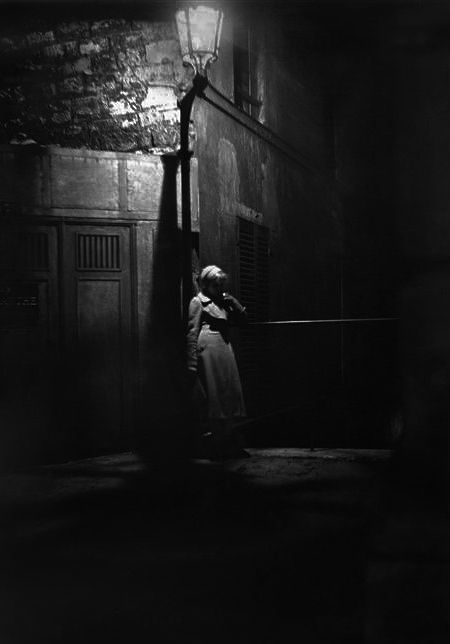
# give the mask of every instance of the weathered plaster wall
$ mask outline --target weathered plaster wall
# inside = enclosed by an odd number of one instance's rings
[[[199,137],[200,245],[201,264],[216,262],[230,273],[233,290],[238,290],[237,216],[242,216],[270,227],[269,286],[271,320],[291,320],[335,318],[340,316],[340,290],[339,259],[341,251],[339,224],[332,209],[332,193],[326,190],[327,176],[298,164],[294,164],[280,152],[211,107],[202,104],[199,108],[200,120],[206,123],[206,138]],[[294,326],[270,327],[262,340],[260,356],[262,378],[268,394],[259,398],[257,413],[266,410],[292,406],[293,402],[304,409],[317,401],[325,391],[340,389],[340,332],[336,327]],[[290,423],[290,437],[271,436],[271,440],[305,441],[306,418],[297,415],[296,424]],[[330,435],[321,437],[326,442],[330,440]]]
[[[252,24],[262,34],[258,41],[262,48],[260,56],[268,65],[261,95],[264,126],[283,137],[297,153],[296,161],[278,146],[275,139],[271,143],[240,123],[210,104],[200,101],[196,105],[197,142],[196,151],[199,161],[200,225],[200,255],[202,264],[213,262],[223,266],[230,274],[233,289],[238,290],[238,272],[237,217],[242,216],[270,228],[270,320],[293,320],[335,318],[340,316],[340,259],[342,251],[341,229],[335,206],[333,155],[333,140],[330,126],[322,119],[326,98],[321,90],[321,69],[310,62],[302,70],[304,84],[298,77],[298,65],[286,55],[283,17],[276,18],[271,12],[261,12]],[[259,336],[260,384],[256,413],[296,405],[297,415],[283,436],[283,427],[278,422],[278,436],[273,430],[269,440],[304,444],[308,437],[308,414],[326,392],[339,391],[341,358],[340,332],[336,327],[294,326],[267,327]],[[213,73],[217,87],[230,74],[226,55],[217,62]],[[335,421],[321,438],[326,443],[338,429]],[[322,113],[312,108],[321,105]]]
[[[342,248],[340,226],[335,206],[333,140],[330,124],[326,119],[327,97],[321,87],[322,78],[320,65],[314,66],[314,57],[305,65],[289,55],[287,29],[289,16],[276,14],[268,5],[264,4],[252,13],[252,25],[260,51],[261,74],[262,124],[286,141],[298,155],[297,161],[241,124],[201,100],[197,104],[194,117],[198,138],[196,152],[199,159],[199,179],[202,243],[201,254],[204,261],[223,261],[234,278],[237,254],[236,237],[236,216],[241,215],[267,225],[271,230],[271,260],[273,284],[272,317],[277,319],[339,314],[338,262]],[[230,97],[227,79],[232,77],[231,39],[226,36],[222,44],[220,58],[213,68],[212,77],[215,85]],[[225,18],[225,34],[231,30]],[[293,288],[294,275],[298,288]]]
[[[196,117],[200,165],[201,251],[202,261],[224,263],[237,286],[235,271],[237,263],[236,215],[246,216],[269,226],[271,238],[270,276],[271,320],[292,320],[380,317],[396,315],[397,233],[395,227],[395,194],[392,147],[393,117],[392,67],[383,40],[387,12],[374,8],[364,21],[352,7],[343,10],[305,5],[304,12],[266,8],[256,16],[253,27],[260,30],[261,58],[265,61],[266,75],[263,79],[263,123],[287,141],[300,155],[297,162],[208,105],[199,104]],[[395,323],[357,323],[274,327],[261,369],[272,372],[265,405],[302,403],[305,408],[326,397],[329,414],[322,418],[321,441],[367,445],[389,441],[390,424],[397,405],[395,386],[396,334]],[[216,82],[229,73],[224,62],[218,61],[214,71]],[[305,434],[291,417],[291,441]],[[323,414],[323,406],[312,413],[314,420]],[[304,427],[310,425],[311,418],[305,418]],[[353,29],[357,20],[361,31]]]
[[[272,299],[272,319],[280,319],[339,314],[338,279],[331,283],[331,274],[322,274],[326,262],[334,262],[337,271],[340,248],[339,226],[332,209],[332,194],[325,191],[327,176],[298,164],[294,164],[280,151],[272,147],[244,128],[237,126],[228,118],[217,113],[214,108],[199,106],[200,119],[207,123],[205,140],[199,143],[199,179],[202,243],[201,252],[203,261],[222,261],[234,277],[237,258],[236,231],[236,216],[243,216],[270,227],[271,233]]]

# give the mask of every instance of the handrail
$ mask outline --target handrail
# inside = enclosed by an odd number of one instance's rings
[[[297,320],[283,320],[275,321],[255,322],[251,322],[248,324],[254,326],[267,325],[277,325],[300,324],[325,323],[371,322],[388,321],[397,321],[401,318],[393,317],[381,317],[379,318],[348,318],[326,319]]]

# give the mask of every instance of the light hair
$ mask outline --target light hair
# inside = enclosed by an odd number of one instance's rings
[[[206,287],[211,283],[224,282],[228,279],[228,275],[219,267],[215,265],[211,265],[204,267],[200,274],[199,281],[200,286],[202,289]]]

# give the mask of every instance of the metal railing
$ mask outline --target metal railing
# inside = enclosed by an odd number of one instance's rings
[[[249,405],[250,421],[257,422],[284,414],[294,417],[297,409],[306,418],[311,418],[319,428],[315,410],[326,416],[327,407],[336,406],[342,416],[347,438],[351,442],[353,419],[363,418],[363,410],[367,408],[367,413],[375,417],[372,409],[373,401],[378,395],[377,404],[380,408],[390,403],[390,390],[395,386],[395,361],[397,332],[394,328],[400,317],[366,317],[255,321],[250,322],[242,337],[241,352],[243,382]],[[326,433],[312,425],[309,430],[301,429],[311,448],[317,444],[318,432],[326,440]],[[305,335],[299,328],[310,329]],[[360,404],[362,409],[351,407]]]
[[[396,321],[400,319],[396,317],[381,317],[377,318],[345,318],[323,319],[299,320],[281,320],[275,321],[253,322],[250,323],[251,326],[274,325],[302,324],[323,323],[367,322]]]

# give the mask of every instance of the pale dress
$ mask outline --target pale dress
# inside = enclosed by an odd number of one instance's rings
[[[189,318],[187,339],[188,367],[191,371],[196,371],[206,397],[205,404],[205,415],[211,419],[229,419],[241,417],[246,415],[241,383],[235,356],[229,337],[229,321],[239,321],[245,317],[244,309],[234,298],[224,304],[223,308],[201,292],[191,300],[189,311]]]

